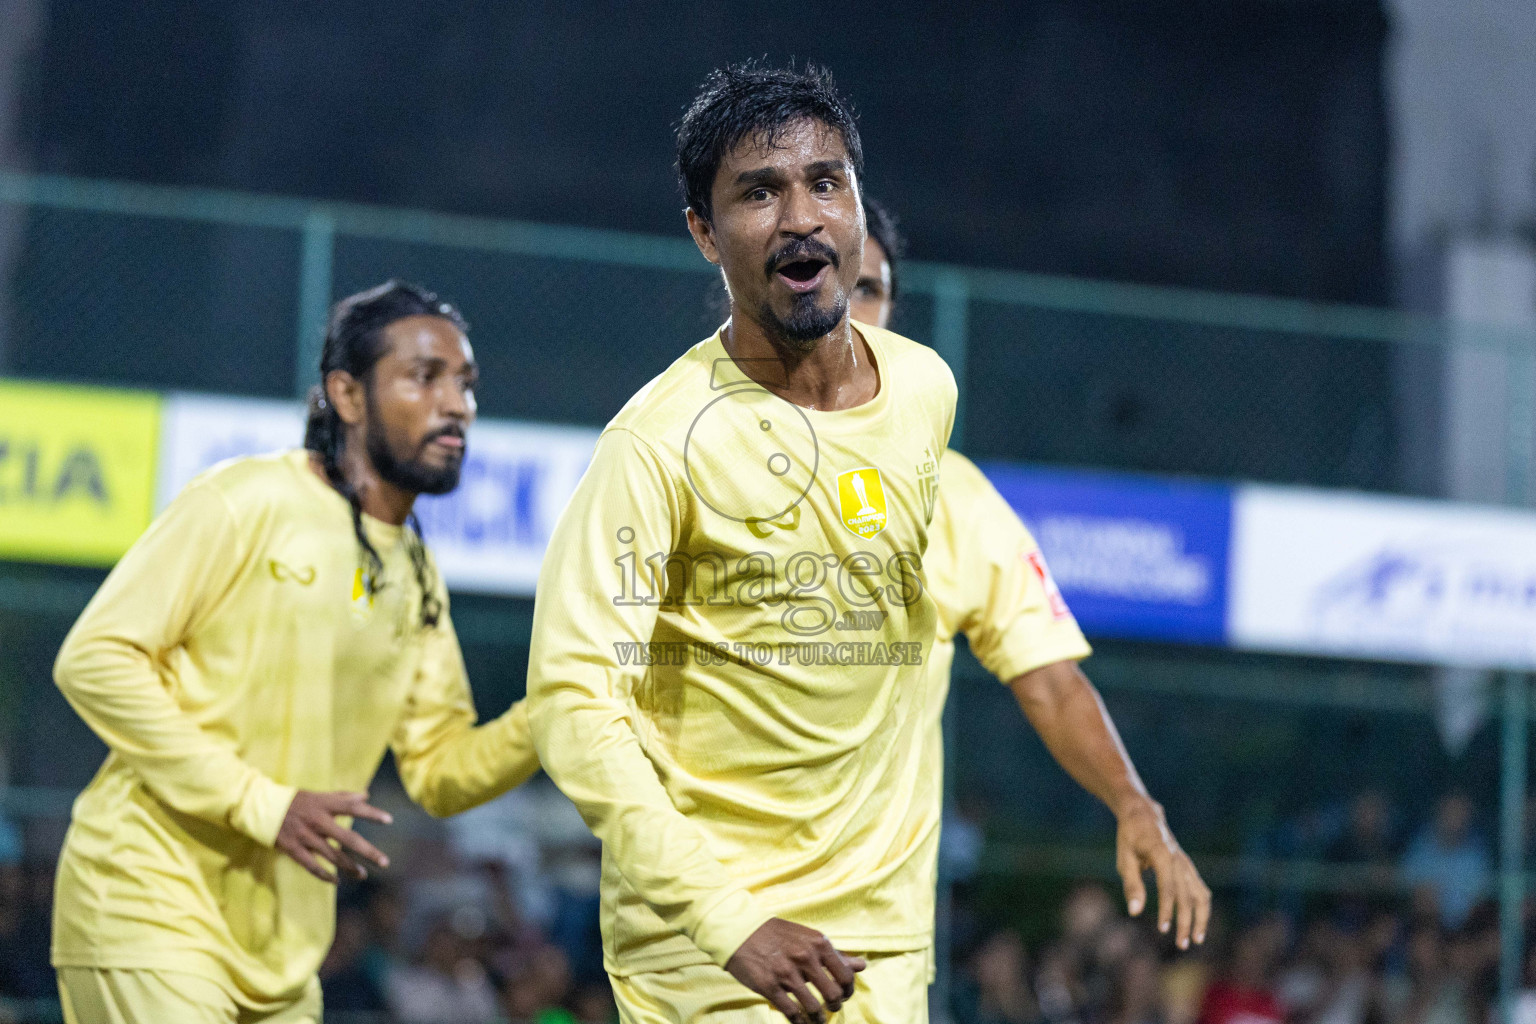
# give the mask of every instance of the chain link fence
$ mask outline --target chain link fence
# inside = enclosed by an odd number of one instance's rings
[[[2,173],[0,263],[8,288],[0,332],[0,371],[15,376],[267,396],[292,395],[313,376],[328,301],[395,276],[435,288],[465,310],[484,372],[485,415],[600,425],[657,371],[721,323],[725,310],[719,277],[686,240],[301,202],[286,199]],[[1418,465],[1437,456],[1424,425],[1438,419],[1445,351],[1472,346],[1493,352],[1510,384],[1529,377],[1529,333],[1448,327],[1430,318],[1251,297],[1203,294],[910,263],[902,268],[904,296],[894,328],[939,349],[956,368],[963,390],[965,448],[980,457],[1387,491],[1433,491]],[[1510,478],[1528,477],[1530,398],[1513,392],[1495,397],[1512,421],[1499,439],[1522,464]]]

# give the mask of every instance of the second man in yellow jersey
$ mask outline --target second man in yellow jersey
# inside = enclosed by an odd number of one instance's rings
[[[1020,707],[1058,762],[1083,786],[1106,803],[1117,817],[1117,864],[1131,914],[1139,916],[1148,900],[1142,873],[1150,868],[1158,881],[1158,925],[1182,949],[1204,941],[1210,910],[1210,892],[1166,825],[1161,808],[1147,793],[1094,687],[1076,665],[1091,652],[1028,529],[973,462],[949,448],[942,455],[941,484],[925,560],[926,580],[938,608],[938,631],[929,659],[929,717],[925,728],[932,774],[924,796],[936,806],[942,801],[943,710],[949,689],[955,635],[963,633],[981,664],[1011,688]],[[868,236],[850,310],[855,319],[884,327],[890,320],[898,293],[899,236],[892,216],[876,202],[866,205]],[[926,854],[937,877],[937,843]]]
[[[72,629],[57,659],[56,681],[68,700],[111,750],[105,764],[77,802],[58,868],[53,951],[66,1019],[81,1024],[227,1021],[318,1022],[322,1008],[316,971],[333,938],[336,873],[360,874],[384,857],[348,826],[351,818],[385,819],[362,795],[390,747],[409,795],[435,815],[461,811],[518,785],[537,769],[523,705],[478,728],[444,586],[410,516],[415,497],[455,487],[475,409],[476,367],[460,315],[428,292],[393,282],[341,302],[332,316],[304,449],[223,463],[192,482],[118,564]]]

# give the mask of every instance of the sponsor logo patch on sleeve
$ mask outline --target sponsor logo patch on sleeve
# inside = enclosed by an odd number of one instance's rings
[[[1062,594],[1041,552],[1037,550],[1033,550],[1022,555],[1039,578],[1044,589],[1053,618],[1058,620],[1067,619],[1071,614]]]

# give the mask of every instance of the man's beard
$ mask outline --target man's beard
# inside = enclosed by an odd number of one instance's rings
[[[398,456],[377,417],[370,416],[365,439],[366,450],[374,468],[381,478],[404,491],[417,494],[441,495],[453,491],[459,483],[463,462],[463,457],[451,459],[441,467],[434,467],[418,458],[426,445],[431,443],[439,434],[428,436],[417,449],[417,457],[403,458]]]
[[[801,352],[811,352],[815,347],[815,342],[832,331],[848,314],[847,296],[838,293],[830,309],[817,309],[815,294],[798,294],[793,296],[791,311],[787,317],[780,317],[772,308],[769,300],[765,299],[758,312],[760,325],[772,339]],[[771,280],[777,270],[798,259],[820,259],[834,272],[841,266],[841,260],[836,249],[822,241],[802,237],[783,246],[766,261],[764,270]]]
[[[798,351],[807,352],[814,350],[816,341],[828,334],[848,315],[848,303],[846,297],[839,295],[829,309],[821,309],[816,306],[814,295],[796,296],[791,312],[788,317],[780,317],[765,300],[759,311],[759,324],[770,337]]]

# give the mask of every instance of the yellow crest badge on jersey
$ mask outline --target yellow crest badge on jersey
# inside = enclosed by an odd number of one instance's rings
[[[351,597],[351,609],[354,620],[361,622],[371,617],[374,603],[374,594],[367,574],[362,567],[358,567],[355,573]]]
[[[851,532],[863,539],[872,538],[886,528],[888,519],[886,499],[879,470],[870,466],[841,473],[837,478],[841,521]]]

